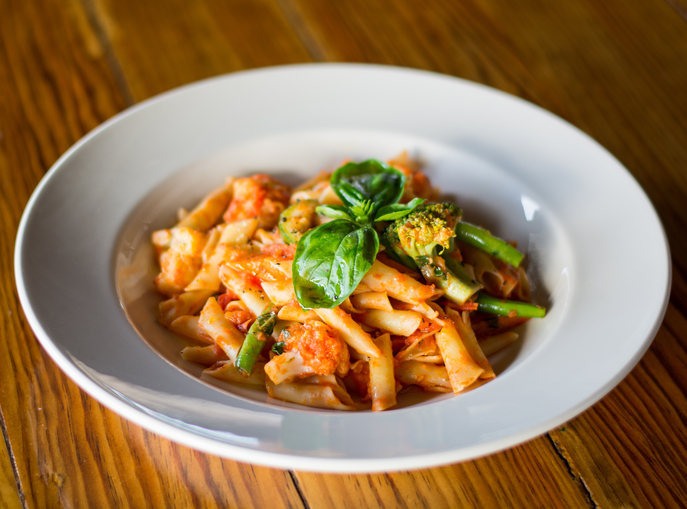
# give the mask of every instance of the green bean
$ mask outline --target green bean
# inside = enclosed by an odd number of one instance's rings
[[[266,340],[272,333],[277,320],[277,314],[270,306],[259,316],[251,326],[248,332],[235,361],[235,365],[240,372],[246,376],[250,376],[257,358],[261,352]]]
[[[478,311],[503,316],[533,318],[543,318],[547,311],[542,307],[537,305],[516,301],[501,299],[490,296],[480,291],[476,300],[478,307]]]
[[[507,242],[492,235],[485,229],[463,222],[458,222],[455,229],[457,239],[465,243],[482,250],[507,263],[517,268],[522,260],[524,255]]]

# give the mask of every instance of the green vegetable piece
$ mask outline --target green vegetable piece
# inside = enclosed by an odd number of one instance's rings
[[[329,205],[319,205],[316,210],[317,214],[320,214],[329,217],[333,219],[346,219],[353,222],[354,218],[350,214],[350,209],[345,206],[333,204]]]
[[[418,264],[419,268],[427,282],[445,291],[445,297],[460,304],[464,303],[482,287],[468,278],[462,270],[460,275],[465,275],[464,279],[457,277],[455,273],[447,268],[446,272],[440,268],[439,256],[434,256],[425,265]]]
[[[481,288],[479,284],[469,278],[460,264],[455,260],[445,255],[442,261],[437,253],[438,249],[447,254],[452,246],[451,240],[455,236],[454,227],[462,211],[451,203],[426,203],[419,206],[409,214],[389,225],[382,235],[382,241],[391,257],[410,268],[419,269],[428,283],[432,284],[444,290],[447,298],[462,304]],[[441,269],[444,265],[446,270]]]
[[[464,222],[458,222],[455,229],[457,239],[465,243],[484,251],[505,262],[515,267],[519,266],[524,256],[521,252],[505,241],[492,235],[484,229]]]
[[[304,309],[321,308],[332,308],[342,303],[358,285],[375,260],[379,245],[377,234],[371,225],[362,226],[344,219],[335,219],[309,231],[299,240],[293,263],[293,284],[297,299]]]
[[[420,198],[415,198],[406,204],[395,204],[387,205],[378,210],[375,221],[390,221],[399,219],[406,216],[412,212],[416,207],[425,202],[425,200]]]
[[[265,342],[272,333],[277,320],[277,313],[270,307],[260,315],[259,315],[250,328],[235,361],[236,368],[246,377],[250,376],[257,358],[263,349]]]
[[[515,301],[496,298],[488,295],[480,291],[476,300],[478,304],[478,311],[503,316],[533,318],[543,318],[546,313],[545,308],[537,305]]]
[[[415,271],[419,270],[417,265],[412,257],[406,254],[393,242],[397,242],[397,238],[390,234],[390,226],[380,235],[380,243],[385,247],[386,253],[393,260]]]
[[[297,243],[304,233],[311,228],[315,217],[318,204],[317,200],[311,200],[301,200],[290,206],[282,212],[279,221],[279,231],[286,244],[290,244]]]
[[[478,291],[482,288],[482,285],[470,278],[463,266],[459,261],[451,257],[447,251],[441,254],[447,270],[452,278],[450,276],[445,289],[445,296],[449,299],[460,304],[463,304]]]
[[[279,341],[274,343],[273,348],[272,346],[271,351],[278,355],[280,355],[284,353],[284,349],[286,345],[287,344],[283,341]]]
[[[371,218],[375,216],[378,210],[387,205],[397,204],[403,194],[405,182],[405,175],[398,170],[377,160],[371,159],[360,163],[348,163],[337,169],[332,176],[330,182],[333,189],[345,205],[349,207],[357,222],[364,224],[371,222]]]

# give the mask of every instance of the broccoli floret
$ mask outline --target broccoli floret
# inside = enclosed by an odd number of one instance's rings
[[[433,256],[436,248],[448,249],[451,238],[455,237],[455,227],[462,213],[458,207],[450,203],[431,203],[420,205],[407,216],[396,222],[395,227],[401,249],[407,254],[414,258],[421,256]]]
[[[382,234],[382,241],[391,257],[410,268],[419,269],[428,283],[433,284],[444,290],[446,297],[462,304],[480,288],[479,284],[469,278],[461,266],[448,256],[453,249],[452,240],[455,236],[455,227],[462,214],[461,209],[450,203],[426,203],[419,206],[408,215],[390,224]]]
[[[383,235],[386,247],[392,251],[391,256],[396,255],[397,260],[413,269],[424,264],[426,258],[432,258],[436,252],[451,249],[451,240],[455,235],[455,227],[462,213],[461,209],[450,203],[426,203],[419,206],[408,215],[390,224],[386,229]],[[417,263],[418,257],[421,263]]]

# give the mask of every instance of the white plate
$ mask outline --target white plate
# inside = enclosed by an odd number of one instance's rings
[[[15,254],[16,283],[27,318],[44,348],[67,375],[104,405],[147,429],[197,449],[243,461],[283,468],[337,472],[370,472],[419,468],[474,458],[524,442],[576,416],[612,389],[640,359],[659,327],[667,302],[671,271],[666,238],[651,203],[626,170],[598,144],[562,120],[522,100],[473,83],[419,71],[374,66],[325,64],[255,70],[212,79],[167,93],[123,112],[86,136],[59,159],[35,191],[21,220]],[[292,184],[347,157],[385,159],[406,148],[424,160],[429,177],[465,209],[466,217],[514,240],[527,252],[537,300],[550,308],[546,319],[528,323],[522,341],[496,359],[498,379],[460,396],[443,396],[388,412],[339,413],[265,404],[262,393],[220,390],[188,374],[194,370],[178,361],[176,346],[165,350],[166,331],[157,326],[143,259],[151,230],[171,224],[178,205],[189,206],[228,175],[265,171],[282,175]]]

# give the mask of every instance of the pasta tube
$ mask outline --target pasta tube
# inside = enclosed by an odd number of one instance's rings
[[[224,351],[217,345],[213,343],[213,344],[205,346],[193,346],[184,348],[181,352],[181,357],[188,361],[202,364],[206,366],[212,366],[218,362],[227,360],[228,358]]]
[[[179,227],[188,227],[202,232],[209,230],[219,219],[231,200],[232,196],[232,188],[228,186],[214,191],[207,196],[176,226]]]
[[[393,312],[393,308],[386,293],[387,292],[367,292],[365,293],[355,294],[350,297],[350,300],[353,306],[359,309],[376,309],[389,312]]]
[[[293,321],[304,323],[308,320],[319,319],[318,315],[312,310],[305,311],[300,306],[295,299],[284,306],[278,311],[278,317],[280,320]]]
[[[433,287],[420,283],[411,277],[376,260],[361,282],[366,285],[374,291],[381,292],[386,291],[390,297],[394,298],[403,302],[416,304],[433,296]]]
[[[357,316],[358,319],[364,324],[387,331],[395,335],[405,336],[409,336],[417,330],[422,321],[422,316],[419,312],[411,311],[394,310],[391,312],[376,310],[370,310]]]
[[[353,411],[357,410],[354,403],[346,391],[337,384],[333,383],[315,384],[316,383],[298,382],[275,384],[268,378],[265,382],[269,396],[272,398],[312,407],[338,410]]]
[[[417,385],[428,390],[433,390],[437,392],[450,392],[452,387],[447,370],[445,366],[415,361],[410,360],[400,363],[395,369],[395,373],[403,386]]]
[[[169,324],[169,329],[177,333],[203,343],[213,343],[212,339],[207,334],[199,324],[199,316],[184,315],[176,319]]]
[[[295,295],[291,278],[290,280],[273,282],[263,281],[261,285],[263,290],[272,302],[278,306],[283,306],[287,304],[295,298]]]
[[[214,297],[210,297],[201,312],[200,317],[199,324],[225,352],[231,361],[235,361],[244,340],[244,336],[225,316],[223,311]]]
[[[382,411],[388,408],[395,406],[397,402],[396,395],[396,387],[394,375],[394,366],[390,335],[384,334],[374,340],[375,345],[379,348],[381,355],[370,359],[369,364],[369,379],[368,394],[372,399],[372,411]]]
[[[471,385],[478,380],[480,376],[484,371],[470,356],[468,351],[464,345],[451,320],[445,320],[443,328],[437,333],[435,337],[445,363],[450,382],[454,393],[458,393]]]
[[[480,375],[480,379],[491,379],[495,377],[494,371],[486,356],[482,350],[472,329],[465,322],[459,313],[451,309],[447,309],[447,315],[452,320],[459,335],[470,356],[475,362],[480,367],[484,370]]]
[[[357,351],[369,357],[377,357],[382,354],[372,340],[371,336],[362,329],[358,323],[354,321],[350,315],[346,313],[338,307],[330,309],[314,309],[318,316],[327,324],[338,331],[347,344]]]
[[[241,277],[236,271],[225,265],[220,268],[219,274],[221,281],[241,299],[252,313],[256,317],[262,314],[271,304],[269,299],[260,287],[248,280]]]
[[[210,290],[199,290],[197,291],[185,292],[159,304],[159,320],[163,325],[168,326],[175,320],[180,317],[186,315],[192,315],[198,312],[204,305],[207,300],[214,292]]]
[[[264,387],[266,379],[264,369],[264,363],[260,362],[255,363],[251,375],[247,377],[240,372],[232,362],[228,361],[222,361],[203,371],[203,374],[227,382],[249,384]]]

